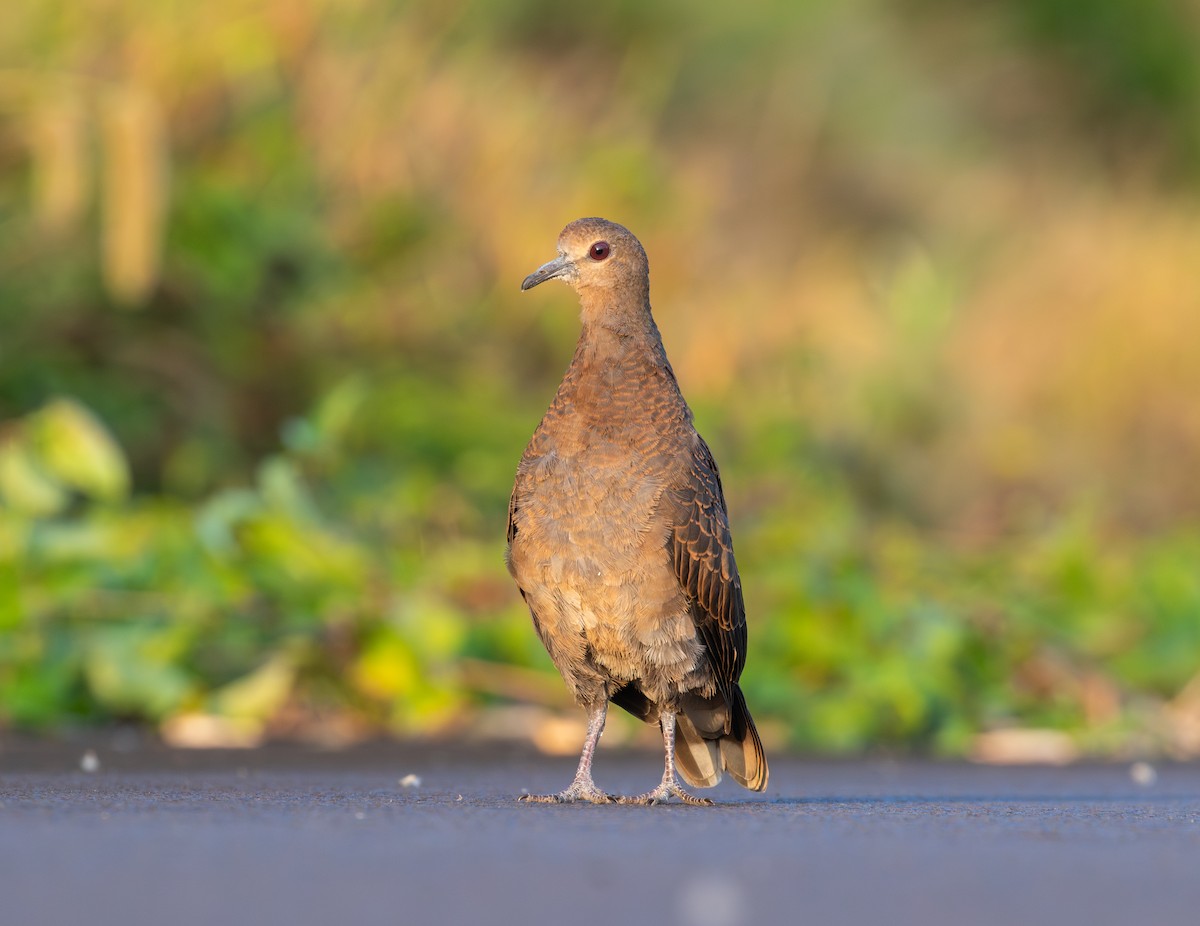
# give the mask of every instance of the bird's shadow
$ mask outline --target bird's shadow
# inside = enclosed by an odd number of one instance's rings
[[[924,806],[952,806],[991,805],[995,806],[1036,805],[1048,806],[1119,805],[1132,802],[1152,804],[1186,801],[1200,801],[1200,794],[1085,793],[1039,794],[987,793],[947,795],[931,794],[785,796],[726,800],[716,799],[712,805],[700,806],[671,802],[651,806],[625,803],[602,805],[580,804],[521,804],[527,806],[592,809],[603,813],[619,806],[630,812],[660,812],[664,809],[702,813],[720,813],[769,812],[773,810],[851,807],[873,808],[879,811],[901,810]]]
[[[1095,804],[1139,802],[1173,802],[1183,800],[1200,800],[1200,794],[1152,794],[1129,792],[1125,793],[1066,793],[1052,794],[988,793],[947,795],[939,794],[855,795],[784,796],[769,798],[718,802],[715,806],[730,807],[790,806],[873,805],[877,806],[939,804],[1070,804],[1091,803]]]

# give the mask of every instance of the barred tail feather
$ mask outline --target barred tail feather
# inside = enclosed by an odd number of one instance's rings
[[[676,733],[676,748],[675,757],[678,770],[686,781],[694,787],[703,788],[716,786],[723,776],[723,765],[717,740],[705,739],[685,713],[679,713],[675,715]]]
[[[676,714],[676,758],[678,769],[686,781],[694,787],[712,787],[720,781],[725,770],[742,786],[754,791],[763,791],[768,783],[769,771],[762,744],[740,688],[734,685],[729,708],[729,729],[726,733],[722,727],[708,734],[704,720],[714,720],[715,711],[700,709],[699,703],[689,712]]]
[[[769,772],[762,743],[739,686],[734,685],[733,694],[731,733],[720,740],[722,763],[731,776],[742,786],[754,791],[763,791],[768,784]]]

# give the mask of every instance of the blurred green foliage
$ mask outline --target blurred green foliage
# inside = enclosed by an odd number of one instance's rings
[[[106,5],[20,2],[0,32],[0,177],[0,724],[41,729],[80,723],[214,718],[252,738],[348,723],[354,730],[426,735],[470,727],[503,702],[555,697],[554,674],[502,566],[504,518],[514,465],[569,358],[576,324],[567,295],[517,300],[516,282],[549,255],[557,229],[577,214],[608,213],[648,239],[666,344],[724,472],[752,624],[746,691],[773,743],[834,752],[884,744],[964,754],[979,731],[1011,725],[1060,728],[1093,752],[1194,748],[1176,724],[1200,651],[1200,532],[1188,517],[1190,470],[1134,492],[1135,449],[1177,446],[1194,432],[1167,414],[1131,446],[1125,384],[1152,400],[1163,358],[1148,347],[1095,393],[1089,370],[1011,387],[1011,358],[970,347],[973,318],[990,319],[993,270],[1024,236],[1030,163],[1053,163],[1029,198],[1054,190],[1065,216],[1091,226],[1073,178],[1099,135],[1120,147],[1127,126],[1153,125],[1145,153],[1172,197],[1195,195],[1175,167],[1196,158],[1195,28],[1166,3],[1021,1],[1002,14],[957,3],[636,4],[263,2],[244,16],[224,1],[193,10],[125,1]],[[1075,76],[1030,105],[997,105],[989,60],[1022,60],[1022,86],[1064,69]],[[1078,135],[1060,129],[1028,160],[1012,126],[1055,123],[1080,116]],[[1035,317],[1032,339],[1052,343],[1063,288],[1050,279]],[[1081,395],[1102,407],[1096,432],[1062,427]],[[1118,158],[1109,179],[1115,200],[1126,175]],[[1115,223],[1143,238],[1141,213]],[[958,199],[938,205],[947,176]],[[967,78],[950,88],[941,67]]]

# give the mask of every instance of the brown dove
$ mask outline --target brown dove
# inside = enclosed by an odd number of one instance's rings
[[[747,632],[743,598],[718,468],[675,379],[650,309],[648,257],[638,239],[622,226],[600,218],[582,218],[567,225],[558,238],[558,255],[523,280],[522,291],[556,278],[568,283],[580,298],[582,330],[571,365],[519,464],[509,508],[507,562],[550,657],[589,719],[577,775],[561,794],[525,796],[529,801],[657,804],[674,797],[688,804],[711,804],[684,791],[676,772],[695,788],[712,787],[727,773],[747,789],[762,791],[769,774],[762,745],[738,683],[745,663]],[[610,701],[649,723],[659,723],[666,749],[662,783],[639,798],[614,798],[596,787],[590,769]]]

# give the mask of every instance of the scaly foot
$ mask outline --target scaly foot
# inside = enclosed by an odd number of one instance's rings
[[[591,782],[575,782],[567,789],[557,794],[544,795],[526,794],[517,799],[522,802],[537,803],[564,803],[587,802],[598,804],[616,803],[619,799],[600,790]]]
[[[687,792],[677,784],[672,782],[663,782],[659,787],[645,794],[635,797],[620,797],[618,803],[651,806],[669,802],[671,798],[676,798],[684,804],[696,806],[712,806],[714,802],[709,799],[696,797]]]

